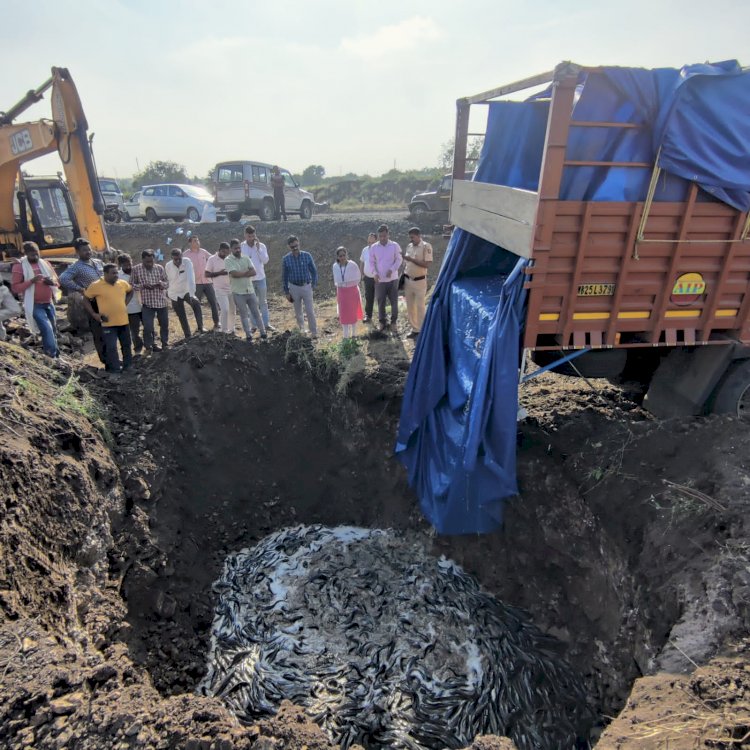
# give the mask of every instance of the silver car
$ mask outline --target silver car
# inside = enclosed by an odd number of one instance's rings
[[[139,202],[139,214],[144,217],[146,221],[155,222],[163,218],[171,218],[177,220],[185,219],[196,222],[200,221],[205,205],[213,206],[213,197],[208,191],[201,187],[191,185],[175,184],[161,184],[142,187]]]
[[[122,210],[125,220],[128,221],[135,219],[142,219],[143,217],[140,211],[140,200],[141,192],[137,191],[129,200],[124,201]]]

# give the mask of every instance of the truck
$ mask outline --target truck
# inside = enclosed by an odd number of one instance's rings
[[[652,70],[560,64],[556,69],[458,100],[450,217],[455,225],[419,337],[406,382],[395,449],[418,496],[425,516],[440,534],[486,533],[501,527],[505,500],[519,492],[515,468],[519,384],[548,370],[641,383],[645,407],[660,418],[723,412],[750,419],[750,71],[736,61]],[[473,179],[467,180],[467,140],[484,126],[484,143]]]
[[[698,175],[704,164],[690,164],[691,154],[674,143],[681,136],[696,138],[705,154],[737,147],[734,173],[725,177],[728,184],[750,185],[749,146],[737,134],[750,132],[748,69],[692,70],[676,94],[662,145],[653,147],[657,125],[631,101],[644,90],[626,89],[625,76],[660,72],[561,64],[554,70],[458,100],[450,222],[528,260],[524,270],[526,295],[522,346],[535,362],[544,367],[575,353],[573,369],[562,364],[554,368],[585,375],[640,382],[645,392],[645,406],[658,417],[730,412],[750,419],[750,218],[746,196],[737,200],[737,189],[723,188],[721,173]],[[472,111],[521,92],[534,90],[547,85],[546,93],[521,102],[506,102],[509,117],[516,117],[514,109],[529,107],[538,111],[514,146],[528,175],[502,184],[466,179],[467,138]],[[718,133],[699,132],[711,121],[711,106],[731,120],[712,119]],[[704,110],[688,106],[690,97],[704,97]],[[585,99],[592,86],[596,95]],[[739,97],[731,102],[730,89]]]
[[[73,255],[72,241],[79,236],[87,237],[94,251],[102,252],[110,250],[103,218],[105,207],[96,173],[86,119],[78,92],[69,71],[65,68],[53,67],[50,78],[36,89],[30,91],[6,112],[0,112],[0,262],[20,255],[23,241],[36,241],[42,256],[48,258],[62,258]],[[53,177],[29,177],[24,166],[33,159],[54,152],[59,153],[63,172]],[[17,118],[51,89],[52,119],[16,123]]]

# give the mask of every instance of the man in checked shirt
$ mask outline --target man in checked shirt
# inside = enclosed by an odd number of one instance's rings
[[[134,290],[140,292],[142,307],[143,338],[146,351],[151,352],[157,352],[161,350],[155,343],[155,336],[154,319],[158,318],[162,348],[168,348],[168,303],[166,291],[169,285],[166,273],[163,267],[155,262],[154,250],[146,249],[141,254],[142,262],[133,268],[130,283]]]
[[[282,260],[283,280],[283,289],[288,301],[294,304],[295,315],[299,329],[304,331],[303,305],[307,317],[310,334],[313,339],[317,338],[317,324],[313,304],[313,290],[318,281],[317,269],[310,253],[300,250],[300,242],[296,236],[290,235],[287,241],[290,252],[285,255]]]

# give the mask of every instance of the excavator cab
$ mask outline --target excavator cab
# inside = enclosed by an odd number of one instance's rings
[[[74,209],[66,186],[60,177],[22,177],[19,181],[16,196],[16,209],[17,225],[23,237],[32,240],[37,243],[42,251],[71,247],[73,240],[80,234]]]

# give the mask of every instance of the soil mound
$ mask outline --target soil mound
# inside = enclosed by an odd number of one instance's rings
[[[116,383],[50,364],[34,354],[0,342],[0,553],[0,744],[11,748],[330,747],[329,739],[297,708],[285,703],[275,717],[242,727],[219,701],[192,693],[205,674],[213,604],[211,588],[228,553],[247,547],[280,528],[299,524],[352,525],[427,533],[400,467],[391,458],[400,379],[358,376],[336,391],[325,368],[302,366],[322,354],[299,336],[278,336],[263,346],[208,333],[146,360]],[[432,539],[433,552],[453,559],[503,602],[526,609],[537,626],[564,643],[566,660],[585,677],[590,703],[604,717],[625,711],[603,734],[599,747],[687,747],[741,747],[750,727],[746,679],[750,664],[745,639],[750,629],[749,430],[735,418],[654,421],[620,390],[596,380],[589,385],[547,375],[523,392],[530,419],[520,428],[518,466],[522,495],[508,502],[504,530],[482,538]],[[490,747],[495,740],[477,740],[475,747]]]

